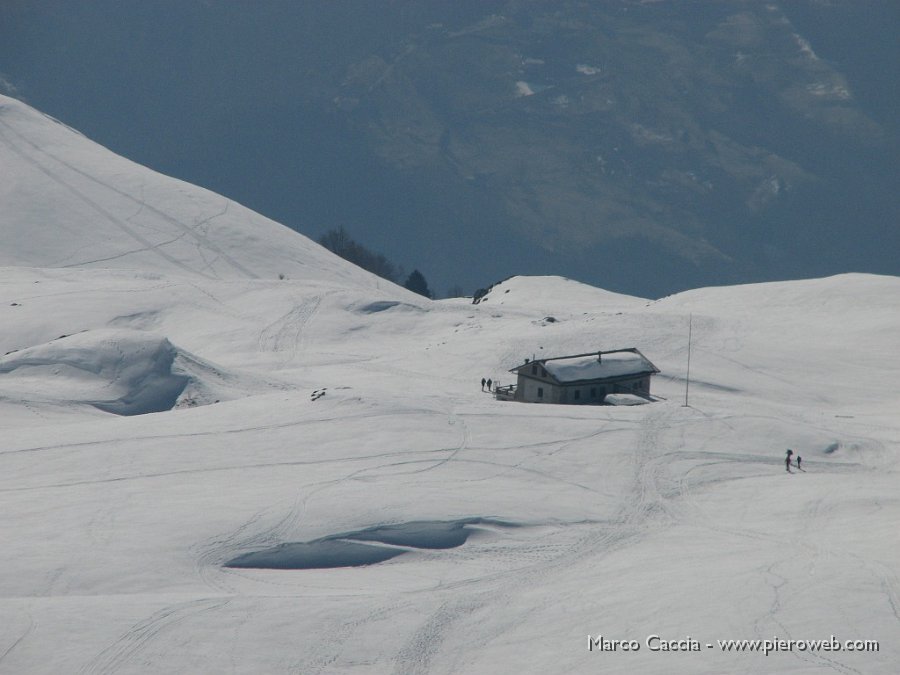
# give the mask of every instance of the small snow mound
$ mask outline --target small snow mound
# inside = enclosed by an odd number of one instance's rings
[[[641,405],[651,402],[647,399],[633,394],[621,393],[614,393],[612,394],[607,394],[604,401],[607,405],[622,406],[628,406]]]
[[[0,397],[32,403],[59,405],[90,405],[104,411],[120,415],[134,415],[165,411],[177,407],[210,403],[227,398],[235,398],[235,378],[213,365],[176,347],[166,338],[156,334],[126,329],[104,329],[86,331],[21,350],[0,358]]]
[[[587,310],[594,311],[616,311],[628,308],[635,308],[646,303],[646,299],[615,293],[560,276],[515,276],[492,285],[476,293],[473,304],[485,303],[513,308],[526,308],[545,312],[558,318],[559,312],[581,313]]]

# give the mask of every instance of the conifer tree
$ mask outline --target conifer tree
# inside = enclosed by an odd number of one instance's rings
[[[409,290],[429,298],[434,297],[428,286],[427,282],[421,272],[416,269],[414,269],[410,274],[405,283],[404,286]]]

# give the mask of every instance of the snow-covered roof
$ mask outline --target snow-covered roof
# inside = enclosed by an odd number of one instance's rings
[[[589,380],[601,380],[645,373],[655,373],[659,370],[636,349],[609,351],[547,359],[539,362],[549,374],[560,383],[564,383]]]

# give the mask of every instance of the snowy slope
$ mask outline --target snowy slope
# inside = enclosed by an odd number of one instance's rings
[[[494,306],[498,305],[510,308],[517,307],[526,309],[531,312],[542,311],[560,311],[559,302],[563,298],[578,314],[590,309],[597,310],[602,309],[608,311],[612,309],[634,307],[645,302],[643,299],[611,292],[559,276],[516,276],[493,285],[479,301]]]
[[[280,274],[295,279],[338,280],[343,283],[378,285],[377,278],[348,264],[298,234],[224,197],[152,171],[116,155],[55,120],[14,99],[0,95],[0,232],[4,241],[0,251],[0,266],[130,268],[211,278],[277,278]]]
[[[655,301],[619,296],[562,279],[517,277],[495,287],[488,302],[428,301],[356,272],[302,238],[252,215],[216,231],[215,245],[226,255],[210,267],[185,246],[166,249],[178,265],[149,250],[115,260],[62,266],[64,231],[86,202],[36,168],[19,182],[3,227],[36,226],[39,203],[26,195],[56,189],[45,224],[57,233],[40,242],[15,230],[0,273],[0,354],[0,467],[0,673],[104,673],[590,673],[895,673],[900,663],[900,554],[898,497],[900,278],[865,275],[692,291]],[[635,407],[575,407],[498,402],[479,389],[482,376],[507,384],[521,360],[634,346],[662,370],[651,389],[662,401]],[[880,652],[783,651],[771,654],[723,652],[717,639],[816,639],[878,639]],[[123,401],[147,387],[157,395],[188,378],[204,404],[130,416],[99,410],[96,401]],[[29,124],[51,134],[29,109],[4,100],[0,161],[21,166]],[[255,569],[228,563],[371,554],[387,558],[373,565],[319,569]],[[183,199],[223,199],[153,174],[153,207],[187,222]],[[90,182],[140,168],[70,138],[80,157],[97,152]],[[644,642],[651,635],[702,642],[700,653],[653,653]],[[639,652],[588,652],[588,635],[640,642]],[[133,236],[103,223],[109,248],[127,252]],[[803,471],[785,472],[783,457],[788,446],[803,457]],[[689,320],[692,332],[689,406],[684,406]],[[282,281],[268,253],[296,260]],[[107,188],[91,187],[97,203]]]

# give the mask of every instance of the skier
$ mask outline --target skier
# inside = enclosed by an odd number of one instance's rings
[[[801,456],[797,455],[796,460],[796,465],[798,469],[798,470],[802,470],[801,465],[801,460],[802,460]]]
[[[492,382],[491,378],[490,380],[489,378],[487,381],[487,386],[488,392],[491,392]]]
[[[482,378],[481,381],[481,387],[482,391],[484,391],[486,382],[485,378]]]
[[[791,465],[791,457],[793,453],[792,449],[787,449],[785,460],[785,464],[786,470],[787,472],[791,473],[790,467]]]

